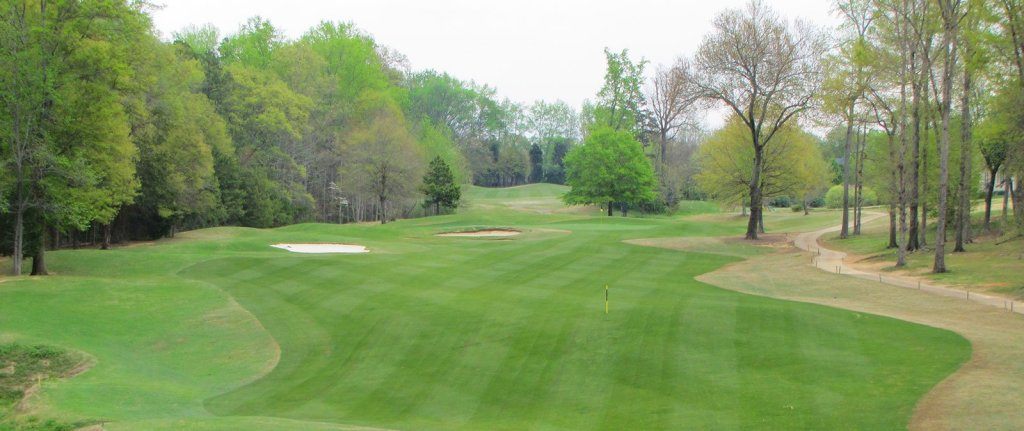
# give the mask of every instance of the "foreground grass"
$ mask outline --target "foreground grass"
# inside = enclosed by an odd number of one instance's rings
[[[744,220],[730,215],[634,218],[592,216],[584,209],[565,209],[556,204],[561,187],[543,186],[467,192],[472,207],[463,214],[380,225],[300,225],[271,230],[221,228],[196,232],[149,247],[52,253],[53,270],[66,275],[40,280],[16,279],[0,284],[0,328],[15,338],[45,341],[90,353],[98,359],[95,369],[76,378],[48,386],[35,406],[38,415],[111,421],[110,429],[345,429],[354,426],[411,429],[615,429],[744,428],[885,429],[906,427],[917,399],[964,361],[970,350],[963,338],[949,332],[870,315],[728,292],[693,280],[698,275],[738,260],[731,255],[690,252],[626,244],[623,240],[741,235]],[[268,247],[275,242],[340,242],[367,245],[372,252],[364,255],[299,255]],[[486,226],[519,228],[524,234],[512,239],[438,238],[433,233]],[[832,220],[832,214],[804,216],[781,212],[767,216],[768,229],[794,229]],[[611,313],[604,314],[604,285],[611,286]]]
[[[700,276],[698,279],[721,287],[758,295],[822,304],[868,313],[874,313],[955,331],[970,340],[973,353],[969,362],[927,394],[916,406],[909,428],[913,430],[967,430],[1013,430],[1024,429],[1024,414],[1020,389],[1024,384],[1024,364],[1019,359],[1024,356],[1024,318],[1000,309],[955,298],[933,295],[818,270],[808,263],[807,253],[791,247],[782,247],[778,253],[767,254],[730,265]]]

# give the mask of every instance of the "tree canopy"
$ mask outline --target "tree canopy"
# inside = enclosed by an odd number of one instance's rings
[[[609,216],[615,203],[633,205],[653,200],[656,196],[655,189],[657,183],[650,163],[643,154],[641,144],[627,131],[616,131],[609,127],[599,127],[592,129],[582,145],[575,148],[565,156],[566,182],[572,189],[562,197],[567,204],[607,204]]]

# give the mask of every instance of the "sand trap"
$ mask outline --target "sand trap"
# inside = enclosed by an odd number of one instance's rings
[[[488,229],[484,230],[469,231],[457,232],[449,232],[436,234],[436,236],[445,237],[507,237],[519,235],[521,232],[516,230],[508,229]]]
[[[311,253],[315,254],[334,253],[366,253],[369,251],[365,246],[357,245],[322,243],[315,244],[307,243],[305,244],[273,244],[272,247],[283,249],[293,252],[300,253]]]

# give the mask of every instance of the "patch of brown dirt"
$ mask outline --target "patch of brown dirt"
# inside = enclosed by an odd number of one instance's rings
[[[780,248],[785,246],[792,240],[788,234],[760,234],[758,239],[754,240],[750,240],[737,236],[721,237],[723,243],[728,244],[755,245]]]
[[[22,398],[14,405],[14,411],[21,413],[28,412],[30,405],[30,400],[41,388],[41,383],[52,376],[44,374],[38,374],[33,378],[36,382],[24,390]],[[79,364],[63,373],[53,377],[64,379],[69,379],[88,371],[91,367],[95,365],[95,361],[91,358],[86,357]]]
[[[435,234],[435,236],[444,237],[506,237],[519,235],[523,232],[513,229],[497,228],[495,229],[487,229],[468,231],[446,232]]]

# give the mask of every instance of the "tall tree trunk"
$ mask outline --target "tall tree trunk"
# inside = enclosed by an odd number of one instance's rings
[[[927,244],[928,208],[928,202],[927,198],[930,188],[929,175],[928,175],[930,163],[929,153],[927,144],[922,147],[921,158],[921,169],[923,173],[921,176],[921,184],[919,192],[919,198],[920,220],[918,234],[919,249],[924,248]],[[936,132],[936,148],[940,147],[939,141],[941,134]],[[937,129],[933,123],[932,127],[926,125],[925,131]]]
[[[856,145],[857,151],[854,153],[857,160],[857,168],[854,179],[855,187],[854,212],[854,235],[860,235],[862,226],[863,198],[863,173],[866,151],[866,130],[862,124],[860,133],[858,133],[858,140]]]
[[[48,275],[45,262],[45,257],[47,245],[47,229],[45,227],[39,230],[38,239],[39,243],[37,248],[34,251],[32,259],[32,267],[31,276],[43,276]],[[39,219],[43,219],[41,215]]]
[[[906,164],[906,156],[908,147],[907,120],[907,89],[908,81],[913,81],[917,78],[908,79],[908,65],[912,76],[914,59],[909,49],[901,49],[899,127],[900,145],[894,174],[897,178],[895,195],[899,214],[899,230],[897,238],[897,258],[896,267],[905,267],[908,246],[907,241],[908,226],[907,219],[907,204],[908,198]],[[900,25],[901,33],[905,32],[906,21],[901,19],[897,21]],[[918,135],[915,123],[914,137]],[[914,112],[916,121],[916,112]],[[892,138],[890,134],[890,143]]]
[[[944,0],[939,2],[943,9],[944,32],[943,39],[944,56],[941,109],[941,139],[939,151],[939,168],[938,201],[936,227],[935,254],[933,268],[933,273],[943,273],[947,271],[945,263],[945,249],[949,183],[950,120],[952,84],[956,62],[957,46],[955,14],[957,10],[952,7],[950,0]]]
[[[897,162],[897,169],[899,180],[898,189],[899,232],[897,240],[897,258],[896,267],[905,267],[907,263],[906,258],[908,247],[908,213],[907,209],[908,194],[906,166],[907,140],[906,133],[901,133],[901,147]],[[905,101],[905,91],[904,92],[903,100]],[[902,104],[905,108],[905,102]]]
[[[758,223],[758,233],[763,234],[765,233],[764,222],[764,213],[763,209],[759,212]]]
[[[840,234],[841,239],[848,238],[850,232],[849,227],[850,223],[849,216],[849,197],[850,175],[851,153],[851,145],[853,126],[853,105],[852,102],[848,109],[847,116],[847,126],[844,150],[843,183],[842,216],[842,224]]]
[[[905,164],[909,171],[909,189],[906,196],[909,203],[909,221],[907,251],[913,252],[921,248],[919,240],[919,226],[918,217],[919,213],[920,155],[921,131],[921,79],[915,71],[916,67],[911,68],[914,78],[912,84],[912,128],[911,143],[912,149],[911,160]],[[911,62],[916,65],[915,60]]]
[[[1024,233],[1024,206],[1022,206],[1022,201],[1024,201],[1024,190],[1019,183],[1019,177],[1017,177],[1016,186],[1011,182],[1011,191],[1013,212],[1018,229],[1018,233]]]
[[[45,263],[45,251],[43,247],[40,247],[33,255],[32,263],[32,267],[31,276],[44,276],[48,275]]]
[[[887,137],[889,146],[890,174],[889,194],[890,196],[890,208],[889,243],[886,248],[898,248],[897,237],[897,208],[900,204],[899,199],[898,168],[896,162],[895,140],[893,134],[889,133]]]
[[[898,248],[897,241],[897,205],[894,203],[890,203],[889,212],[889,241],[887,245],[887,249]]]
[[[964,247],[965,243],[969,243],[971,202],[970,195],[970,180],[971,173],[970,164],[972,152],[972,118],[970,106],[970,94],[972,90],[972,79],[971,66],[968,62],[972,55],[971,44],[966,44],[964,49],[966,61],[964,65],[962,97],[961,102],[961,133],[960,176],[958,186],[958,194],[959,202],[956,221],[956,239],[954,253],[966,251]]]
[[[380,220],[381,224],[387,224],[387,214],[386,201],[384,196],[379,196],[378,199],[379,206]]]
[[[13,265],[13,275],[17,276],[21,275],[24,255],[24,206],[19,204],[15,211],[15,220],[13,244],[13,253],[12,257]],[[19,189],[18,193],[19,197],[21,193]],[[20,196],[18,200],[20,203]]]
[[[111,223],[107,223],[102,226],[103,233],[103,237],[101,246],[101,250],[107,250],[110,248],[112,233],[112,228]]]
[[[753,168],[752,179],[749,186],[750,190],[750,214],[745,239],[752,240],[758,239],[758,224],[760,220],[760,215],[762,211],[761,180],[760,180],[763,162],[763,147],[758,143],[754,143],[755,154]],[[755,133],[755,140],[758,138]]]
[[[1006,180],[1002,181],[1002,205],[1002,225],[1007,226],[1010,222],[1010,218],[1008,215],[1010,211],[1010,196],[1012,196],[1014,192],[1014,182],[1013,178],[1008,176]]]
[[[985,185],[986,187],[985,201],[984,222],[983,224],[986,231],[991,230],[991,215],[992,201],[994,193],[996,174],[998,170],[998,166],[994,169],[989,169],[989,178]]]
[[[607,216],[611,217],[612,215],[613,217],[613,207],[614,203],[611,201],[608,202],[607,211]]]
[[[667,131],[663,127],[660,131],[660,150],[659,169],[659,173],[664,176],[665,174],[667,163],[666,159],[667,155]]]

